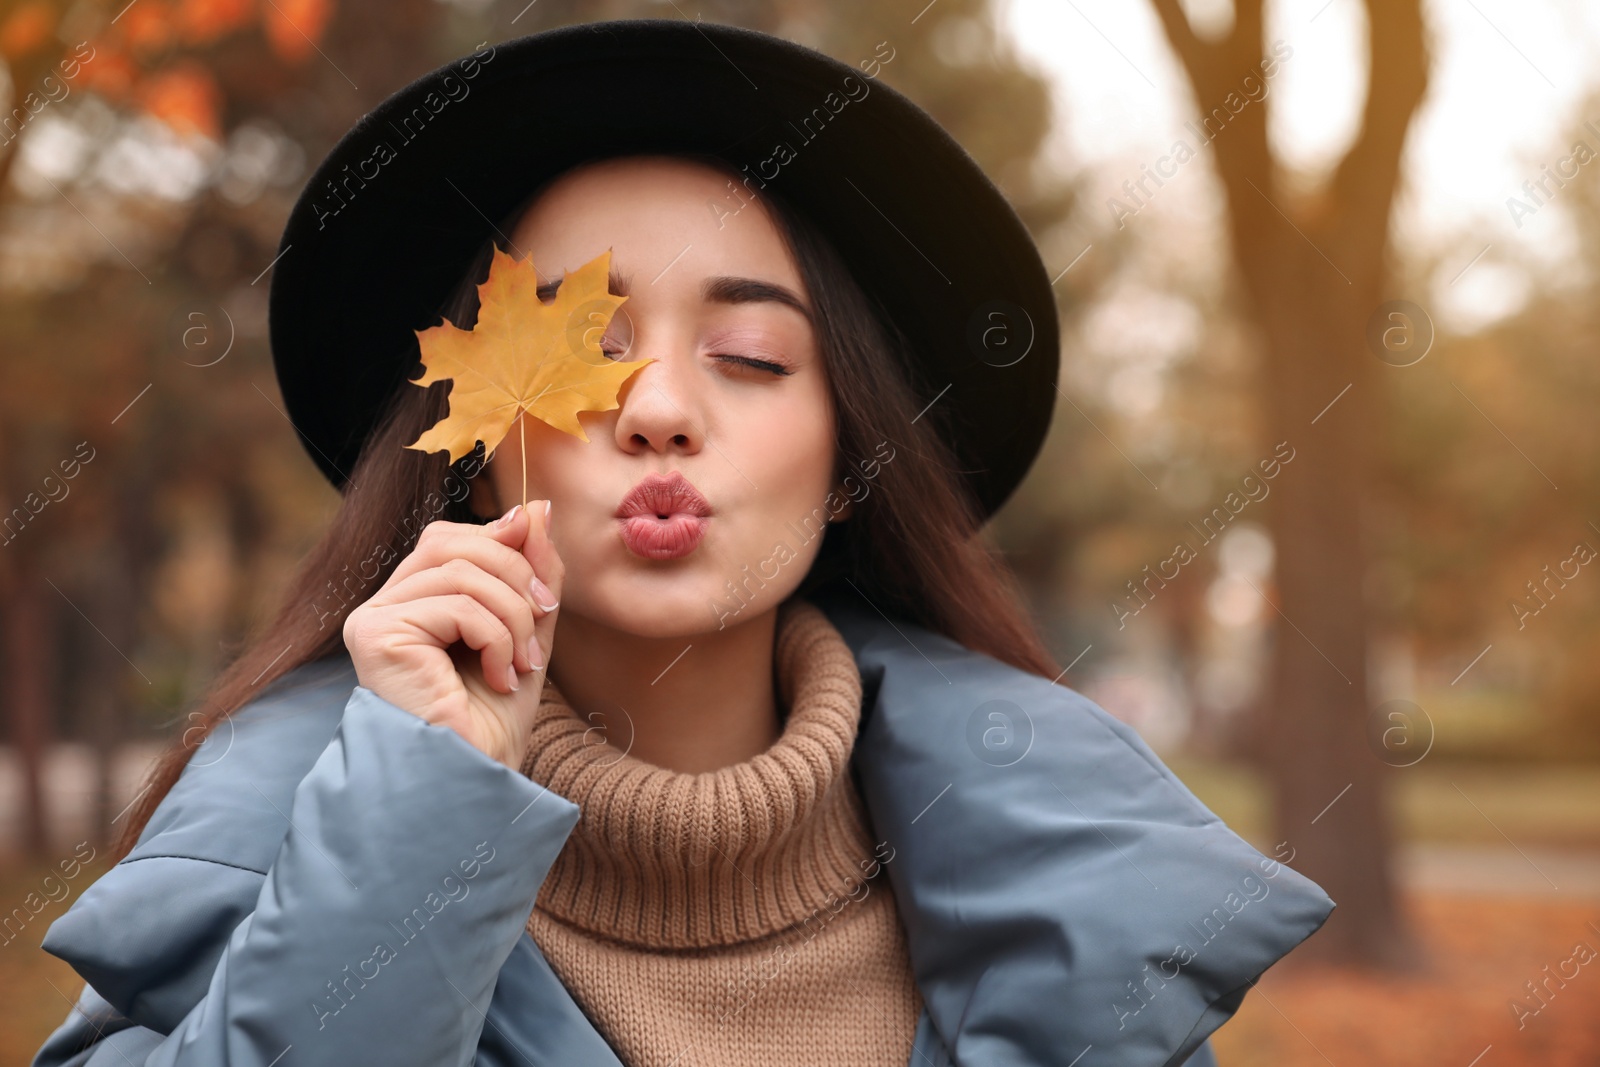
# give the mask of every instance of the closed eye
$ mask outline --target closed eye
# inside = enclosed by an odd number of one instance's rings
[[[779,376],[786,376],[793,373],[791,369],[778,362],[734,354],[721,353],[714,354],[713,358],[729,363],[767,371]],[[615,360],[626,352],[614,347],[607,347],[603,341],[601,352],[606,358]]]
[[[714,358],[733,363],[770,371],[780,376],[790,375],[793,371],[778,362],[731,354],[717,354]]]

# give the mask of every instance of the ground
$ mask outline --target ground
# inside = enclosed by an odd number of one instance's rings
[[[1270,971],[1237,1014],[1213,1039],[1220,1067],[1284,1067],[1332,1065],[1339,1067],[1594,1067],[1600,1063],[1600,957],[1586,966],[1568,964],[1566,974],[1578,973],[1561,987],[1558,972],[1580,941],[1600,951],[1600,900],[1553,902],[1549,898],[1409,893],[1405,904],[1432,959],[1425,974],[1387,978],[1320,968]],[[1524,982],[1543,983],[1547,964],[1555,975],[1542,1008],[1528,995]],[[1539,1011],[1519,1016],[1509,1005],[1515,1000]]]

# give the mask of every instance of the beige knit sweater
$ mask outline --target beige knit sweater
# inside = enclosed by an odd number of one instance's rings
[[[862,684],[849,647],[818,607],[793,599],[780,607],[775,653],[780,709],[788,709],[781,736],[767,751],[738,764],[698,775],[672,771],[625,755],[626,727],[600,730],[569,706],[547,680],[523,774],[578,804],[583,813],[541,889],[527,929],[575,1000],[628,1067],[708,1067],[834,1063],[874,1067],[906,1067],[922,1002],[883,864],[893,862],[892,846],[877,843],[848,766],[861,711]]]

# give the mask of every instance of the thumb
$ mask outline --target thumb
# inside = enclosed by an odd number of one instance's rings
[[[520,550],[529,528],[528,508],[519,503],[515,505],[500,517],[489,522],[482,528],[485,534],[495,540],[512,548]]]
[[[552,502],[547,499],[532,501],[525,510],[528,527],[520,549],[532,565],[536,575],[544,584],[558,605],[562,592],[564,566],[549,535],[550,525],[553,514]]]

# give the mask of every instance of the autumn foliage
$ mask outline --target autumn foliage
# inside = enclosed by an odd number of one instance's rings
[[[122,1],[101,11],[103,19],[88,38],[93,58],[83,64],[79,86],[166,122],[176,133],[220,139],[223,134],[221,114],[223,96],[210,66],[193,54],[234,34],[258,33],[276,59],[295,66],[313,56],[332,13],[331,0],[138,0]],[[63,37],[78,32],[62,25],[65,5],[45,0],[28,0],[0,20],[0,55],[10,67],[78,44]]]

